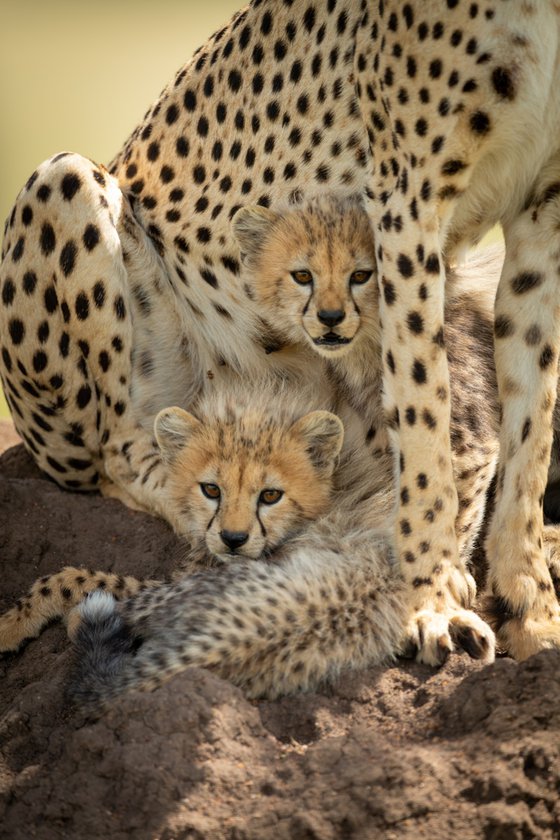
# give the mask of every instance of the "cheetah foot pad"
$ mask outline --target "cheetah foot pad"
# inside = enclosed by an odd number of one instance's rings
[[[438,666],[444,664],[450,653],[457,649],[465,650],[471,657],[489,663],[495,659],[495,636],[490,627],[477,615],[469,610],[458,608],[444,613],[431,609],[424,609],[415,611],[409,621],[401,647],[401,655],[410,658],[415,658],[418,662],[433,666]]]

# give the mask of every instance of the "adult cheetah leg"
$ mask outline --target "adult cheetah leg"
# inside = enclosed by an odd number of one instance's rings
[[[490,628],[471,609],[476,588],[459,554],[456,527],[458,503],[451,458],[450,425],[450,390],[444,326],[445,271],[441,248],[461,190],[467,189],[473,166],[484,149],[483,131],[473,136],[464,90],[451,91],[448,82],[451,66],[434,58],[431,50],[418,49],[416,17],[427,10],[423,3],[404,4],[391,0],[373,8],[368,4],[356,36],[355,70],[356,90],[371,149],[370,215],[376,232],[382,330],[384,407],[396,454],[397,509],[395,519],[395,545],[401,571],[407,583],[410,617],[403,644],[427,664],[440,664],[457,644],[479,659],[490,661],[494,655],[494,636]],[[467,52],[453,57],[452,66],[467,78],[478,75],[475,61]],[[421,79],[430,80],[419,90]]]
[[[457,643],[475,657],[489,661],[494,656],[494,639],[491,630],[471,609],[475,593],[475,585],[458,553],[455,525],[458,505],[450,453],[450,387],[444,337],[443,312],[445,274],[437,237],[437,219],[433,218],[426,228],[435,232],[431,236],[424,230],[410,230],[410,235],[400,227],[397,238],[385,231],[382,236],[382,247],[378,249],[384,374],[384,393],[386,417],[393,438],[396,456],[396,472],[399,494],[395,526],[395,541],[402,572],[409,589],[410,617],[402,650],[416,652],[418,660],[432,665],[442,663]],[[392,208],[391,213],[406,217],[401,208]]]
[[[499,394],[502,407],[502,418],[496,506],[486,545],[489,562],[489,609],[500,644],[516,657],[522,659],[543,648],[560,647],[560,610],[542,544],[543,518],[542,507],[553,435],[552,416],[556,396],[560,342],[560,289],[558,278],[560,255],[560,201],[558,197],[560,176],[560,157],[543,169],[533,203],[505,230],[506,258],[496,300],[495,349]]]
[[[78,155],[64,152],[40,165],[18,197],[7,228],[0,277],[0,373],[16,428],[40,467],[64,488],[79,490],[100,489],[138,507],[165,514],[165,506],[160,499],[163,469],[153,437],[136,425],[129,396],[133,334],[128,273],[123,256],[123,218],[129,205],[115,180],[105,169]]]

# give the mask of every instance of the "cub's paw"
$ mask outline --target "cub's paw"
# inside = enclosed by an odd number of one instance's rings
[[[457,649],[463,649],[473,658],[489,663],[493,661],[495,656],[495,639],[493,631],[478,615],[471,611],[457,607],[453,609],[447,608],[444,612],[435,607],[415,610],[409,620],[401,649],[404,656],[415,658],[419,662],[433,666],[443,665],[450,653]]]

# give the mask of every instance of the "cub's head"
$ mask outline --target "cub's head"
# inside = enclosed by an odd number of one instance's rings
[[[155,421],[155,434],[164,459],[168,466],[171,503],[185,535],[196,551],[223,560],[231,560],[234,555],[254,559],[265,557],[289,538],[300,532],[306,523],[318,517],[329,508],[333,471],[343,442],[343,427],[339,418],[327,411],[313,411],[292,422],[286,422],[279,404],[275,417],[264,417],[260,412],[247,408],[240,417],[239,408],[225,400],[214,415],[197,410],[198,417],[179,408],[168,408],[158,414]]]
[[[272,327],[292,342],[307,341],[317,352],[328,358],[339,356],[356,346],[361,336],[379,331],[378,300],[374,238],[366,212],[357,196],[343,197],[333,194],[324,194],[300,204],[272,210],[257,206],[249,206],[239,210],[233,220],[233,232],[238,242],[243,260],[247,293],[258,302],[260,310]]]

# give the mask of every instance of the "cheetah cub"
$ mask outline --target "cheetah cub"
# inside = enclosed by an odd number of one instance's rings
[[[201,399],[191,413],[175,407],[162,410],[155,419],[155,435],[168,470],[169,501],[181,533],[192,543],[191,557],[202,561],[206,556],[224,563],[240,556],[250,559],[266,558],[325,512],[330,506],[334,472],[344,439],[343,423],[334,413],[324,410],[305,412],[314,396],[308,388],[305,395],[274,383],[257,384],[249,390],[220,389]]]
[[[270,697],[315,688],[346,670],[379,663],[392,657],[402,633],[404,617],[403,585],[394,564],[387,524],[393,500],[390,488],[390,463],[387,456],[370,458],[350,425],[345,430],[339,418],[329,411],[319,388],[296,389],[276,385],[256,384],[250,395],[222,390],[201,400],[190,413],[172,407],[156,417],[155,432],[169,475],[169,499],[190,538],[195,556],[219,561],[191,574],[183,574],[171,583],[149,583],[126,599],[112,597],[118,582],[100,579],[101,586],[71,614],[69,625],[75,652],[70,691],[75,700],[95,710],[128,689],[152,689],[190,665],[206,667],[243,688],[250,697]],[[10,647],[17,646],[14,630],[18,609],[11,612]],[[6,625],[6,617],[0,620],[0,640]]]
[[[381,400],[382,370],[375,242],[370,223],[359,196],[327,192],[293,205],[277,205],[274,210],[258,206],[248,206],[238,211],[233,220],[233,231],[242,255],[245,286],[258,304],[261,314],[288,344],[309,346],[324,359],[339,395],[349,402],[367,425],[370,445],[379,453],[388,448],[389,442],[382,421],[383,412]]]
[[[393,294],[377,276],[374,235],[359,196],[333,193],[312,197],[301,203],[268,209],[258,206],[241,208],[233,219],[233,228],[244,263],[244,280],[266,319],[288,339],[310,346],[323,358],[338,392],[362,418],[366,438],[376,452],[389,450],[389,430],[417,425],[429,432],[436,420],[429,409],[418,412],[411,403],[404,417],[384,415],[382,404],[382,366],[396,367],[391,353],[382,359],[379,296]],[[499,419],[496,381],[492,353],[493,343],[492,306],[502,264],[499,251],[475,259],[462,273],[450,272],[444,334],[438,340],[447,347],[451,386],[451,434],[454,475],[459,497],[459,510],[455,525],[462,561],[468,559],[484,514],[486,494],[497,464]],[[441,604],[461,588],[462,572],[437,580],[440,569],[435,567],[432,575],[416,579],[412,600],[420,605],[424,587],[435,587]],[[494,636],[485,624],[471,622],[468,641],[460,640],[473,656],[486,660],[493,658]],[[454,648],[453,630],[441,637],[441,660]],[[476,592],[472,577],[465,571],[469,592],[464,608],[472,605]],[[429,490],[431,475],[418,475],[418,487]],[[423,329],[411,311],[407,329]],[[430,516],[437,519],[442,505],[436,497]],[[419,551],[428,555],[430,546],[428,540],[420,544]],[[401,502],[406,505],[408,489],[401,489]],[[457,610],[458,627],[462,616]]]
[[[188,542],[190,567],[227,563],[233,560],[267,558],[302,531],[308,523],[319,518],[330,507],[334,471],[343,442],[344,432],[341,420],[331,412],[320,409],[303,414],[306,404],[301,395],[269,382],[248,391],[222,391],[209,394],[198,401],[191,413],[176,407],[165,409],[157,415],[153,428],[168,472],[169,500],[174,518]],[[110,593],[119,601],[159,583],[111,574],[67,567],[59,572],[36,581],[26,596],[0,618],[0,652],[17,650],[23,641],[38,636],[47,623],[57,618],[66,618],[74,606],[89,593],[100,590]]]

